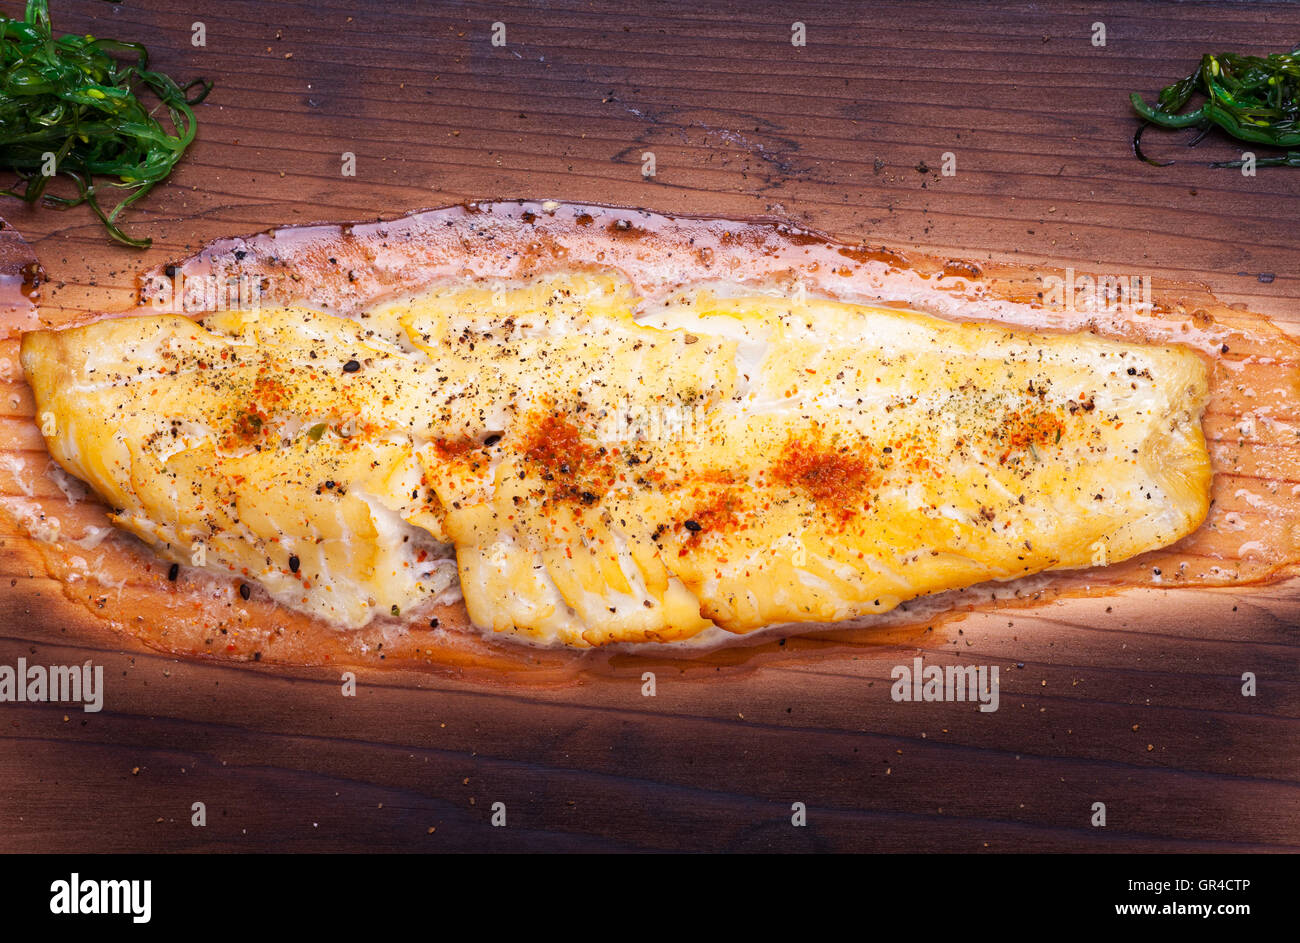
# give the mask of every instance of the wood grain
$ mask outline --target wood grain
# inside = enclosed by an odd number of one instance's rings
[[[657,698],[643,698],[637,665],[573,685],[520,687],[402,672],[363,672],[357,698],[341,698],[337,672],[182,662],[83,629],[58,589],[9,553],[3,567],[24,591],[0,597],[0,662],[103,663],[107,706],[96,715],[57,705],[0,705],[0,850],[633,850],[1295,850],[1300,847],[1300,591],[1294,583],[1232,591],[1143,592],[970,617],[873,648],[764,662],[708,678],[659,670]],[[1281,5],[1106,4],[910,5],[800,4],[809,45],[793,48],[786,5],[459,4],[414,10],[336,3],[55,4],[56,28],[141,39],[173,75],[207,74],[218,88],[199,110],[201,137],[173,180],[131,217],[156,245],[142,254],[111,246],[87,212],[36,212],[5,200],[0,212],[31,241],[51,280],[43,301],[53,315],[126,306],[138,272],[217,238],[289,223],[369,218],[467,199],[522,196],[625,204],[678,213],[777,215],[851,239],[967,257],[1204,282],[1222,297],[1297,327],[1300,174],[1262,169],[1254,179],[1193,164],[1235,153],[1213,138],[1187,153],[1181,136],[1148,139],[1149,150],[1181,161],[1159,170],[1132,159],[1127,92],[1154,94],[1210,48],[1265,53],[1300,31],[1300,8]],[[984,715],[969,704],[896,704],[889,698],[889,670],[923,650],[927,662],[1001,665],[1002,708]],[[956,176],[921,171],[948,152],[957,155]],[[808,804],[808,828],[789,826],[794,801]],[[208,804],[207,828],[189,825],[193,801]],[[1242,672],[1257,673],[1259,696],[1241,697]],[[506,803],[508,827],[489,826],[491,804]],[[1089,826],[1093,802],[1107,803],[1107,827]],[[507,46],[490,46],[492,22],[507,24]],[[356,178],[339,174],[343,151],[357,155]],[[194,21],[207,26],[206,48],[189,44]],[[656,154],[657,176],[641,178],[643,152]],[[1106,47],[1088,42],[1096,21],[1107,24]]]

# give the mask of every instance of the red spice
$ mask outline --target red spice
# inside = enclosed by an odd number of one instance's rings
[[[458,459],[478,447],[478,444],[469,438],[445,439],[439,438],[433,444],[441,459]]]
[[[290,391],[281,381],[273,376],[260,375],[254,383],[253,398],[263,406],[274,407],[287,403],[290,397]]]
[[[741,514],[745,507],[740,489],[728,488],[709,496],[703,503],[696,506],[678,525],[687,531],[687,540],[678,555],[684,555],[706,535],[713,533],[725,533],[741,529],[743,525]]]
[[[787,441],[772,471],[773,480],[788,486],[799,488],[820,505],[839,510],[846,518],[866,506],[862,499],[865,493],[879,484],[881,478],[879,462],[870,443],[862,439],[855,439],[843,446],[827,443],[821,426],[815,426],[811,432],[801,437],[791,436]]]
[[[1065,428],[1064,423],[1056,413],[1048,410],[1038,410],[1030,412],[1012,411],[1002,422],[994,434],[995,438],[1007,448],[1000,457],[1000,462],[1005,462],[1013,452],[1024,451],[1032,447],[1053,445],[1059,442]]]
[[[741,526],[741,511],[745,511],[745,502],[741,495],[740,489],[728,488],[712,495],[694,509],[686,519],[689,523],[681,522],[690,533],[689,541],[696,541],[707,533],[734,531]]]
[[[249,445],[271,433],[267,425],[272,413],[285,406],[290,398],[290,391],[278,379],[268,376],[259,376],[255,381],[246,404],[233,410],[230,430],[221,443],[223,448],[233,449]]]
[[[261,436],[265,420],[265,414],[252,410],[239,410],[233,418],[231,432],[225,445],[249,444]]]
[[[616,475],[605,451],[585,440],[580,429],[573,420],[560,413],[547,413],[536,420],[526,442],[524,453],[527,460],[538,466],[542,477],[548,484],[551,497],[556,500],[576,501],[586,505],[595,504],[609,490]]]

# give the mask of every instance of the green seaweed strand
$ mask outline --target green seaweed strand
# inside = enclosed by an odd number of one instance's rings
[[[1137,92],[1129,98],[1136,113],[1147,122],[1166,128],[1208,127],[1217,126],[1238,140],[1285,149],[1300,147],[1300,47],[1288,53],[1272,54],[1264,58],[1235,54],[1205,55],[1191,75],[1162,89],[1154,106],[1146,103]],[[1257,166],[1300,166],[1300,153],[1290,152],[1284,156],[1256,160]],[[1181,112],[1197,91],[1205,95],[1205,101],[1193,111]],[[1241,167],[1242,161],[1214,163],[1214,167]],[[1145,160],[1138,145],[1140,134],[1135,137],[1135,151]]]
[[[28,0],[23,21],[0,16],[0,166],[20,175],[17,184],[1,193],[63,209],[87,203],[115,240],[138,249],[151,245],[151,240],[128,237],[116,222],[123,211],[169,175],[195,136],[196,120],[191,107],[204,99],[213,85],[200,78],[180,86],[166,74],[148,69],[148,51],[140,44],[70,34],[55,38],[51,30],[47,0]],[[169,132],[143,104],[136,92],[147,87],[168,111],[173,132]],[[101,204],[96,177],[117,178],[106,185],[131,192],[108,211]],[[55,175],[71,179],[79,195],[72,199],[49,194],[46,188]]]

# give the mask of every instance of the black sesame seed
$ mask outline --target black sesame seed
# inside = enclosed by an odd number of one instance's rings
[[[350,373],[357,372],[360,368],[360,363],[356,360],[350,360],[343,365],[343,371],[346,373]]]
[[[174,582],[177,580],[179,573],[179,564],[173,563],[170,567],[168,573],[168,580]]]
[[[244,583],[240,584],[239,592],[242,599],[249,600],[251,596],[251,590],[248,584]]]
[[[499,434],[493,434],[484,439],[483,445],[489,447],[495,445],[501,440],[502,436]]]
[[[698,522],[692,519],[684,521],[685,528],[693,533],[702,531],[702,525]]]
[[[432,618],[430,621],[430,628],[436,629],[439,625],[439,618]]]
[[[296,555],[290,556],[288,563],[291,572],[296,573],[299,571],[300,561]]]

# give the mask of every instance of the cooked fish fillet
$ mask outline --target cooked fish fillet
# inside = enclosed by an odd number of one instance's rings
[[[1212,470],[1199,420],[1208,395],[1206,365],[1189,349],[946,321],[914,311],[703,285],[644,307],[626,279],[607,272],[572,272],[524,282],[448,285],[379,304],[351,319],[299,307],[217,312],[197,323],[176,315],[121,318],[23,337],[22,360],[51,455],[113,506],[112,520],[178,563],[197,563],[258,582],[280,603],[349,628],[418,607],[457,578],[473,623],[534,642],[576,646],[683,640],[715,625],[737,634],[775,623],[829,622],[886,611],[917,595],[1048,570],[1110,564],[1175,541],[1198,527],[1208,511]]]

